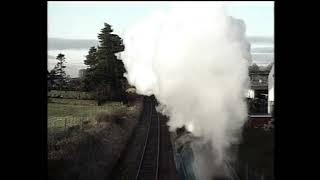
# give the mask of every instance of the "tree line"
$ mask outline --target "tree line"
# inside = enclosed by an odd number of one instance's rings
[[[51,89],[63,90],[67,90],[75,86],[80,86],[78,89],[82,91],[93,92],[95,98],[98,102],[100,104],[108,100],[121,101],[125,101],[126,97],[125,95],[125,91],[128,86],[127,79],[123,75],[126,71],[122,60],[117,58],[116,54],[124,51],[125,47],[122,39],[117,35],[113,33],[112,26],[105,22],[103,27],[98,35],[99,43],[97,47],[94,46],[89,49],[88,53],[85,58],[84,63],[87,67],[84,72],[84,75],[78,83],[75,82],[71,83],[70,77],[66,75],[65,71],[66,65],[65,66],[66,59],[64,54],[58,54],[57,59],[57,63],[53,69],[48,73],[48,79],[51,85]]]

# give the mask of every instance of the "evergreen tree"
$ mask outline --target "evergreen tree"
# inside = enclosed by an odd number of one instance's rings
[[[55,66],[51,71],[50,74],[51,76],[55,81],[56,79],[60,90],[63,88],[66,83],[66,75],[65,70],[66,66],[64,64],[66,59],[64,54],[59,53],[56,59],[58,60],[57,64]]]
[[[120,52],[124,50],[123,40],[116,34],[112,34],[113,31],[110,24],[105,23],[104,27],[98,35],[99,45],[96,50],[96,47],[91,47],[86,58],[85,63],[88,67],[85,74],[84,81],[85,89],[91,91],[95,91],[97,95],[97,98],[102,98],[102,101],[111,98],[115,100],[119,100],[124,92],[122,85],[127,80],[122,76],[125,71],[123,62],[117,58],[115,54]]]
[[[86,60],[84,60],[84,64],[87,65],[91,68],[93,68],[97,65],[98,61],[96,54],[97,50],[94,46],[92,47],[91,47],[89,51],[87,57],[86,55]]]

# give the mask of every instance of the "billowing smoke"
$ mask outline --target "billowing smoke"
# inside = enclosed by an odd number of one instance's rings
[[[170,130],[180,127],[185,126],[196,136],[203,137],[204,141],[212,145],[211,149],[214,154],[212,161],[218,164],[229,158],[227,151],[230,145],[238,142],[241,129],[247,117],[245,95],[248,84],[248,65],[251,61],[250,50],[250,45],[245,37],[245,26],[244,22],[227,15],[222,6],[212,4],[197,4],[191,3],[173,7],[169,10],[163,12],[159,11],[148,17],[127,32],[124,38],[125,49],[123,61],[127,70],[126,76],[129,82],[137,88],[137,92],[144,95],[155,95],[160,104],[157,110],[169,117]]]

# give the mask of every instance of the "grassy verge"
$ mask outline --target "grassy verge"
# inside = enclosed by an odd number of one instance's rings
[[[66,127],[69,127],[77,125],[83,121],[89,121],[93,120],[98,113],[103,112],[112,112],[119,109],[124,105],[118,102],[109,102],[101,106],[96,105],[95,101],[87,100],[65,99],[53,99],[54,102],[48,103],[48,129],[52,130],[55,129],[62,129]]]
[[[121,103],[108,103],[103,106],[102,111],[96,113],[93,119],[82,127],[68,129],[68,136],[65,137],[56,142],[50,149],[48,154],[49,168],[49,179],[75,179],[82,180],[86,179],[97,180],[102,180],[106,178],[119,158],[120,157],[120,153],[125,147],[140,116],[142,109],[142,98],[128,107],[120,104]],[[65,106],[60,110],[61,104],[57,105],[51,104],[50,116],[59,116],[67,117],[71,114],[87,114],[92,111],[89,109],[95,107],[85,106],[88,110],[84,110],[83,107],[73,107],[77,105]]]

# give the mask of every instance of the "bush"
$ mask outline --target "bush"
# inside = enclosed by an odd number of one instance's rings
[[[129,106],[130,105],[131,105],[135,103],[141,96],[137,94],[136,93],[136,89],[134,88],[130,88],[126,90],[126,94]]]
[[[114,123],[118,125],[123,125],[124,120],[127,118],[127,113],[125,108],[119,108],[121,109],[117,109],[112,112],[101,112],[96,115],[96,119],[97,123],[106,122]]]
[[[112,99],[112,95],[111,90],[109,85],[102,85],[96,89],[94,93],[94,97],[95,101],[96,99],[99,106],[101,105],[108,100],[111,100]]]

